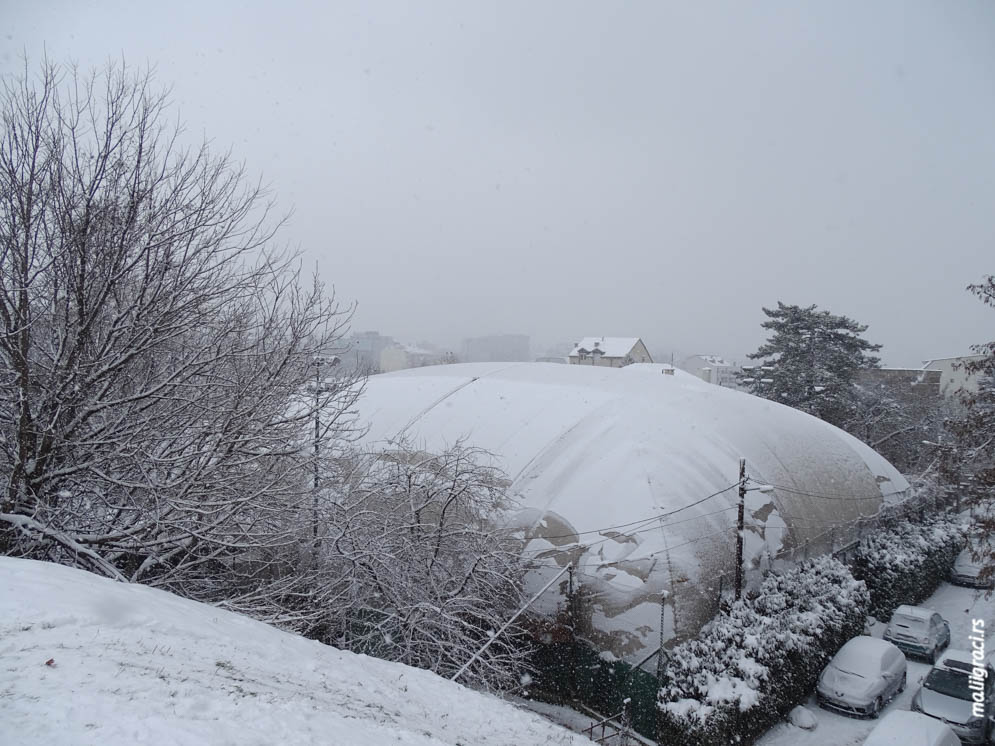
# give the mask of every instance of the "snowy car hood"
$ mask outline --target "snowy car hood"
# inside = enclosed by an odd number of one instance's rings
[[[971,702],[939,693],[922,687],[919,693],[920,705],[924,713],[953,723],[964,725],[971,719],[972,713]]]

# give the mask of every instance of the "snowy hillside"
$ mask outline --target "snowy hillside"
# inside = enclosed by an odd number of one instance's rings
[[[85,572],[45,563],[0,557],[0,744],[282,744],[405,745],[590,744],[585,739],[488,695],[482,695],[423,671],[341,651],[281,631],[249,619],[142,586],[118,584]]]

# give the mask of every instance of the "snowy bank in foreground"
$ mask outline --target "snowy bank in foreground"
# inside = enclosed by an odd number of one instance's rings
[[[231,613],[142,586],[118,584],[92,574],[47,563],[0,557],[0,743],[7,744],[338,744],[369,746],[384,744],[482,744],[583,744],[591,742],[497,699],[453,684],[428,672],[340,651]]]

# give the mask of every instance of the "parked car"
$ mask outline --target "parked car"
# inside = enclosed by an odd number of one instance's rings
[[[985,563],[983,559],[975,559],[975,553],[980,552],[981,556],[992,556],[995,552],[995,542],[989,539],[980,546],[970,546],[961,551],[955,561],[951,570],[950,579],[952,583],[969,587],[987,589],[995,589],[995,576],[990,576],[982,580],[980,576]]]
[[[952,729],[964,744],[983,744],[992,730],[995,717],[995,671],[990,660],[984,665],[987,672],[983,679],[982,691],[981,716],[976,716],[971,677],[974,667],[971,651],[947,649],[927,675],[912,700],[912,710],[943,721]]]
[[[883,634],[883,639],[893,643],[906,654],[913,654],[923,656],[935,663],[940,654],[949,644],[951,639],[949,624],[936,612],[929,608],[903,605],[895,610]]]
[[[939,721],[918,713],[901,710],[895,710],[886,714],[874,728],[863,743],[863,746],[933,746],[961,746],[960,740],[950,727]]]
[[[849,714],[877,717],[887,702],[905,688],[907,671],[906,660],[900,649],[891,643],[868,636],[859,636],[850,640],[837,652],[820,676],[816,690],[817,700],[820,706]]]

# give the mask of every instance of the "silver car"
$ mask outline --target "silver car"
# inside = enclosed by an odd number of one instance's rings
[[[883,634],[883,639],[894,644],[907,654],[914,654],[926,657],[930,662],[935,663],[940,654],[949,644],[951,639],[949,624],[937,613],[930,608],[902,605],[895,610]]]
[[[911,709],[945,722],[965,744],[984,744],[986,737],[991,731],[995,714],[995,671],[990,662],[985,666],[986,672],[983,678],[979,717],[976,711],[971,678],[974,666],[971,652],[964,650],[947,650],[930,671],[912,700]]]
[[[990,540],[974,549],[969,547],[961,551],[955,561],[950,573],[950,581],[955,584],[969,587],[987,589],[995,589],[995,575],[989,575],[985,580],[980,577],[985,564],[984,559],[975,559],[975,552],[983,557],[995,554],[995,543]]]
[[[889,642],[866,636],[859,636],[848,641],[836,654],[821,674],[816,689],[817,700],[820,706],[849,714],[877,717],[887,702],[906,687],[906,659],[899,648]]]

